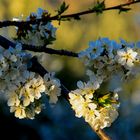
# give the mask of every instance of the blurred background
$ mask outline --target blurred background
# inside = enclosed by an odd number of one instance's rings
[[[9,113],[9,109],[6,104],[7,103],[3,100],[0,101],[0,140],[14,139],[15,140],[84,140],[98,140],[98,138],[88,125],[81,119],[76,118],[68,103],[64,99],[60,98],[59,102],[54,108],[50,107],[46,100],[46,107],[41,114],[37,116],[35,120],[20,120],[15,118],[13,114]],[[58,49],[65,49],[73,51],[78,52],[83,49],[88,47],[88,42],[92,40],[98,39],[100,37],[107,37],[119,41],[120,37],[124,39],[131,42],[140,40],[140,4],[132,5],[132,10],[127,13],[118,14],[118,11],[111,11],[105,12],[101,15],[92,14],[82,17],[81,21],[62,22],[59,27],[58,22],[52,22],[58,28],[56,37],[57,39],[51,47]],[[113,124],[110,128],[106,128],[105,131],[111,136],[113,140],[140,140],[140,80],[140,76],[137,76],[136,79],[129,81],[127,83],[121,83],[119,75],[115,75],[111,80],[107,82],[103,88],[115,89],[118,86],[123,86],[123,90],[120,94],[121,107],[119,111],[120,115],[118,119]],[[50,71],[56,71],[58,76],[63,82],[65,86],[69,89],[75,89],[76,85],[76,81],[81,79],[85,79],[85,67],[79,60],[75,58],[65,57],[53,55],[53,56],[44,54],[44,55],[40,57],[40,54],[37,55],[42,59],[47,61],[43,61],[43,65]],[[35,12],[39,7],[48,10],[52,15],[56,14],[55,11],[64,0],[0,0],[0,20],[12,20],[13,17],[19,17],[23,16],[24,20],[31,12]],[[96,0],[65,0],[66,3],[70,5],[68,11],[65,13],[72,13],[81,11],[90,8],[95,4]],[[0,29],[0,34],[10,39],[15,36],[15,31],[14,27]],[[108,7],[127,2],[127,0],[106,0],[106,6]]]

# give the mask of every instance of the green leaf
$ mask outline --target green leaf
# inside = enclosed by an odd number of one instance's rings
[[[92,10],[96,11],[97,15],[102,13],[105,8],[105,1],[100,2],[98,1],[96,5],[92,8]]]
[[[111,98],[113,93],[111,92],[109,92],[107,93],[101,97],[99,99],[98,97],[98,102],[102,104],[108,104],[112,102],[112,99]]]
[[[64,1],[60,6],[57,11],[58,11],[58,15],[60,15],[66,11],[68,9],[69,5],[67,5]]]

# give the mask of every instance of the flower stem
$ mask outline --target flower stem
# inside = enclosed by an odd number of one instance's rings
[[[111,140],[111,139],[102,129],[98,129],[94,128],[90,123],[90,125],[92,129],[98,136],[101,140]]]

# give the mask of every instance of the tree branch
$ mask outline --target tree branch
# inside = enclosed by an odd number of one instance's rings
[[[81,12],[73,13],[75,14],[62,15],[58,15],[50,17],[48,16],[44,18],[44,17],[40,19],[38,19],[27,21],[9,21],[11,20],[7,21],[0,21],[0,28],[11,26],[21,27],[25,28],[29,26],[30,25],[42,22],[44,23],[48,23],[46,22],[53,20],[57,20],[69,18],[73,18],[83,16],[88,14],[97,13],[97,10],[95,9],[89,9],[91,10],[86,10]],[[101,10],[103,11],[116,10],[120,10],[126,6],[128,6],[138,3],[140,3],[140,0],[133,0],[135,1],[131,1],[124,4],[120,4],[116,6],[105,8]]]
[[[36,72],[37,73],[41,76],[43,77],[47,72],[48,74],[48,71],[38,62],[36,57],[34,57],[29,61],[33,64],[32,65],[29,70],[32,71]],[[15,47],[16,44],[11,41],[0,35],[0,46],[1,46],[6,49],[10,48],[9,47],[9,46],[14,47]],[[62,90],[65,95],[65,98],[68,99],[68,95],[69,91],[63,84],[61,86]],[[52,50],[54,49],[50,50],[55,52],[56,50]],[[59,51],[59,50],[56,51],[60,52]],[[26,45],[25,47],[27,47]],[[32,45],[31,47],[33,47]]]
[[[14,43],[6,38],[0,35],[0,46],[4,47],[2,48],[8,49],[10,47],[8,46],[15,47],[15,43]]]
[[[35,52],[43,52],[49,54],[54,54],[68,56],[74,57],[78,57],[78,53],[70,52],[72,51],[62,50],[64,49],[60,50],[56,50],[51,48],[47,48],[46,46],[37,46],[27,45],[23,44],[23,50],[27,50]]]
[[[102,129],[96,129],[90,124],[91,127],[94,132],[98,135],[101,140],[111,140],[111,138],[107,135],[106,134]]]
[[[30,70],[39,74],[39,75],[43,77],[47,72],[47,70],[45,70],[45,68],[38,62],[36,57],[34,57],[31,59],[32,65],[32,67],[28,70]],[[96,130],[92,125],[90,125],[93,131],[99,136],[101,140],[111,140],[107,134],[106,135],[104,131],[100,129]],[[64,98],[69,102],[68,99],[69,98],[68,95],[69,91],[70,92],[61,82],[61,86],[62,92],[60,93],[62,93]]]
[[[97,13],[97,11],[93,9],[94,10],[88,10],[76,13],[72,14],[64,15],[61,16],[62,20],[64,18],[73,18],[79,16],[87,15],[88,14]],[[134,5],[132,4],[140,3],[140,0],[135,0],[137,1],[132,1],[124,4],[120,4],[116,6],[105,8],[104,7],[103,11],[116,10],[120,10],[120,8],[127,6]],[[57,20],[57,16],[53,16],[55,17],[50,17],[51,20]]]
[[[38,46],[28,45],[22,44],[22,49],[25,50],[31,51],[34,52],[43,52],[48,54],[52,54],[61,55],[65,56],[78,57],[78,53],[70,52],[72,51],[62,50],[57,50],[50,48],[45,47],[47,46]],[[6,38],[0,35],[0,44],[1,46],[5,46],[5,49],[7,49],[10,47],[8,46],[15,47],[16,44],[11,41],[10,41]]]
[[[44,77],[45,74],[49,72],[38,62],[38,61],[36,57],[34,57],[30,60],[31,64],[31,68],[30,66],[29,70],[37,73],[41,76]],[[7,39],[2,36],[0,36],[0,44],[3,48],[8,49],[9,47],[10,46],[15,47],[15,44],[11,41]],[[100,128],[98,131],[96,130],[92,127],[91,127],[94,131],[100,138],[102,140],[110,140],[110,138],[104,133],[106,132],[103,132]],[[68,101],[68,94],[70,91],[62,84],[61,83],[62,94],[64,98]]]
[[[44,77],[45,74],[49,72],[38,62],[37,57],[33,57],[30,61],[32,64],[31,68],[29,68],[29,71],[32,71],[39,74],[41,77]],[[63,94],[63,98],[64,96],[67,101],[69,97],[68,96],[69,91],[70,92],[62,83],[61,85],[62,92]]]
[[[101,140],[111,140],[111,138],[107,135],[106,134],[102,129],[100,129],[97,131],[98,130],[95,131],[98,136],[99,136]]]

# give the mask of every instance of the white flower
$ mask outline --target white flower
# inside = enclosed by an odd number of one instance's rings
[[[120,39],[120,41],[121,45],[122,45],[126,48],[134,48],[135,44],[136,43],[130,42],[128,42],[122,39]]]
[[[8,106],[19,106],[20,102],[18,95],[15,93],[11,93],[9,96],[8,102]]]
[[[76,114],[77,117],[81,117],[86,115],[87,111],[90,109],[94,109],[98,106],[94,103],[93,103],[91,99],[93,98],[94,89],[93,88],[90,84],[90,86],[85,83],[81,82],[83,81],[78,81],[77,84],[77,86],[80,88],[69,93],[69,96],[70,100],[69,98],[70,104],[71,104],[73,109],[75,110]]]
[[[4,54],[3,54],[5,58],[6,58],[9,63],[9,61],[16,62],[17,61],[17,57],[14,53],[13,55],[12,47],[9,47],[9,49],[4,51]]]
[[[105,101],[107,97],[108,100],[113,101],[113,102],[108,105],[104,104],[104,108],[103,106],[100,106],[101,103],[99,99],[97,94],[93,88],[94,87],[89,87],[87,83],[83,83],[82,81],[78,81],[78,83],[77,84],[79,89],[74,90],[69,93],[69,101],[72,107],[72,108],[75,112],[75,116],[79,118],[82,117],[84,117],[85,121],[87,122],[96,129],[102,128],[100,129],[102,129],[106,127],[109,127],[112,123],[118,116],[118,114],[117,110],[119,106],[115,106],[117,103],[118,98],[117,93],[113,94],[114,95],[110,94],[106,96],[106,98],[103,98],[102,97],[102,102],[105,103]],[[89,70],[89,74],[91,74],[90,72]],[[100,104],[98,103],[99,101],[100,103]],[[114,102],[116,103],[113,103]]]
[[[23,83],[27,82],[27,83],[31,81],[35,76],[35,73],[34,72],[30,72],[26,70],[27,71],[23,71],[22,76],[24,81],[23,82]]]
[[[93,69],[95,74],[92,74],[93,76],[90,75],[90,83],[92,83],[93,84],[95,89],[97,89],[99,88],[101,83],[104,81],[108,80],[113,74],[117,72],[121,72],[122,73],[124,78],[121,79],[127,79],[131,76],[133,76],[139,73],[140,55],[139,42],[135,44],[136,43],[128,43],[122,39],[120,43],[118,43],[114,40],[110,40],[107,38],[99,38],[98,40],[89,42],[89,48],[86,49],[82,51],[78,54],[79,59],[83,61],[85,65]]]
[[[114,122],[114,120],[118,117],[118,113],[116,109],[114,109],[111,107],[107,108],[102,108],[100,111],[100,118],[101,124],[100,128],[102,129],[106,127],[110,127],[112,122]]]
[[[28,83],[29,85],[30,91],[32,95],[33,95],[35,99],[39,99],[41,97],[41,93],[45,92],[45,87],[43,79],[40,77],[36,78],[34,78]]]
[[[75,110],[76,116],[76,117],[80,118],[80,117],[84,116],[87,111],[87,106],[84,99],[81,95],[70,93],[69,94],[70,100],[69,98],[70,104],[71,104],[73,109]]]
[[[56,104],[58,100],[58,96],[62,95],[59,93],[61,93],[61,89],[58,87],[54,85],[52,86],[51,87],[48,93],[49,97],[49,103],[54,104]]]
[[[133,51],[134,50],[130,48],[126,48],[126,50],[122,49],[121,49],[117,51],[117,55],[118,63],[122,64],[120,65],[125,65],[129,67],[130,67],[134,66],[134,62],[136,61],[137,52]]]
[[[46,22],[48,23],[40,22],[39,24],[35,24],[30,26],[30,30],[28,30],[22,34],[21,29],[20,32],[21,32],[19,36],[17,37],[17,41],[21,43],[35,46],[42,46],[46,45],[51,44],[51,43],[55,38],[55,36],[57,28],[54,27],[50,21]],[[40,8],[38,8],[37,13],[31,13],[29,17],[27,17],[26,21],[31,21],[33,20],[42,18],[47,16],[48,14],[48,12],[47,11]],[[17,33],[19,30],[18,28]]]
[[[94,42],[93,41],[89,42],[89,48],[86,50],[90,52],[90,56],[92,60],[98,58],[96,57],[100,56],[104,49],[102,46],[102,43],[98,40]]]
[[[37,17],[40,18],[41,18],[44,12],[45,11],[41,8],[38,8],[37,11]]]
[[[107,108],[108,107],[104,107],[97,111],[97,109],[95,112],[90,110],[86,115],[85,120],[86,118],[86,121],[96,129],[102,128],[100,129],[102,129],[106,127],[110,127],[113,122],[115,121],[118,116],[118,114],[117,110],[111,107]]]
[[[88,110],[85,115],[84,117],[86,122],[91,123],[89,124],[93,124],[93,121],[94,123],[96,118],[94,110]]]
[[[45,91],[45,92],[49,97],[49,101],[51,104],[55,104],[58,100],[58,96],[62,95],[61,94],[61,90],[60,86],[61,86],[59,79],[55,78],[54,77],[54,73],[46,73],[44,76]]]
[[[15,112],[15,117],[19,118],[20,119],[26,118],[25,108],[22,106],[13,106],[10,108],[10,112]]]
[[[10,81],[12,81],[16,80],[18,76],[20,76],[19,70],[16,68],[9,68],[5,73],[5,74],[4,78],[7,83]]]
[[[26,85],[24,86],[23,87],[20,91],[19,96],[21,99],[22,101],[23,99],[23,104],[24,106],[28,106],[31,102],[34,102],[34,97],[31,92],[30,88]]]
[[[78,53],[78,57],[83,60],[84,64],[87,66],[91,65],[90,64],[90,57],[91,59],[90,54],[89,52],[85,50],[86,51],[82,51]]]
[[[87,70],[86,73],[89,77],[90,81],[89,81],[93,86],[93,87],[95,90],[99,88],[103,81],[103,78],[102,77],[97,75],[93,72],[91,70]]]
[[[84,95],[86,99],[92,99],[93,98],[93,94],[95,90],[93,84],[89,82],[87,83],[81,82],[83,81],[79,81],[78,80],[77,85],[79,89],[79,93],[82,95]]]

